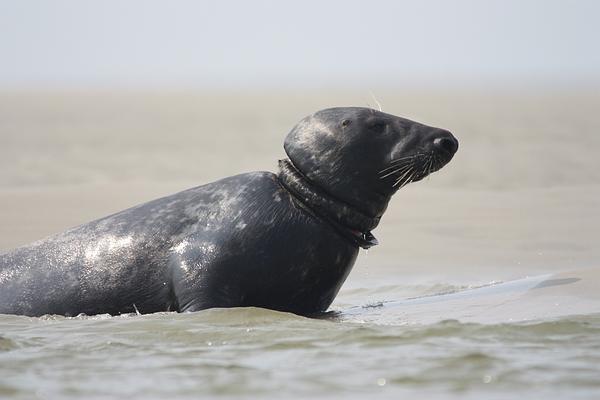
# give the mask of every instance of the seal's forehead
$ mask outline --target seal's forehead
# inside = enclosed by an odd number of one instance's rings
[[[344,119],[355,120],[363,120],[375,118],[381,118],[385,120],[390,120],[403,119],[394,115],[385,113],[371,108],[361,107],[337,107],[335,108],[330,108],[321,110],[311,115],[311,119],[320,121],[324,123],[339,122],[343,121]]]
[[[328,120],[340,120],[346,118],[357,118],[364,117],[377,114],[384,114],[376,110],[370,108],[360,107],[337,107],[320,110],[313,114],[313,117],[317,119]]]
[[[381,120],[387,123],[392,123],[395,127],[406,129],[410,127],[419,127],[424,125],[414,121],[405,118],[390,114],[370,108],[362,107],[337,107],[320,110],[307,118],[313,125],[328,126],[336,125],[344,120],[369,122],[375,120]]]
[[[308,147],[325,136],[331,137],[329,139],[340,140],[334,138],[342,132],[338,127],[345,120],[366,120],[374,116],[385,116],[388,115],[373,109],[361,107],[337,107],[333,108],[323,109],[302,119],[293,129],[290,134],[289,140]]]

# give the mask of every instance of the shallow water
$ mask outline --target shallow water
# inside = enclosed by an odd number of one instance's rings
[[[206,395],[264,398],[300,397],[343,397],[358,398],[376,394],[391,398],[406,393],[418,393],[429,398],[499,398],[517,393],[537,397],[549,394],[553,398],[594,398],[600,391],[600,315],[513,324],[477,324],[448,320],[426,325],[405,324],[396,326],[309,319],[288,314],[252,308],[248,309],[215,309],[197,313],[82,317],[77,318],[51,317],[44,318],[2,317],[3,334],[0,344],[0,393],[11,398],[140,398],[197,398]]]
[[[326,318],[311,319],[259,309],[208,310],[200,313],[79,317],[73,318],[0,316],[0,398],[196,398],[205,396],[269,398],[295,397],[396,398],[402,395],[424,398],[503,398],[519,396],[575,399],[600,397],[600,265],[600,165],[597,159],[600,95],[591,93],[376,93],[385,110],[452,130],[462,142],[458,153],[450,165],[423,182],[403,189],[392,202],[375,235],[382,244],[362,254]],[[8,249],[148,200],[241,171],[274,169],[284,135],[299,118],[317,109],[337,105],[367,105],[371,95],[351,93],[208,94],[147,92],[143,93],[3,93],[0,101],[0,250]],[[584,269],[588,271],[554,280],[565,284],[532,291],[517,280],[518,291],[497,293],[499,289],[513,287],[512,279]]]

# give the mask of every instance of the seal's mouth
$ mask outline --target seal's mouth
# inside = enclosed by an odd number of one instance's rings
[[[379,171],[379,179],[389,181],[393,189],[397,190],[412,182],[418,182],[432,173],[437,171],[447,164],[453,158],[453,153],[436,151],[422,151],[398,158],[392,160],[387,167]]]

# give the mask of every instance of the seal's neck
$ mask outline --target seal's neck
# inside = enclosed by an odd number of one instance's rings
[[[312,183],[293,165],[291,161],[287,160],[279,160],[279,178],[284,187],[289,191],[304,205],[314,213],[330,222],[345,236],[349,238],[356,244],[361,247],[366,249],[379,243],[369,231],[378,225],[380,218],[367,216],[348,204],[332,196]]]

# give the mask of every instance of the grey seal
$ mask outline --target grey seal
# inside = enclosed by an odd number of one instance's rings
[[[418,181],[447,164],[458,149],[458,142],[450,132],[367,108],[347,107],[321,110],[301,120],[286,137],[284,147],[289,159],[279,160],[279,173],[253,172],[234,176],[145,203],[0,255],[0,313],[29,315],[58,314],[64,315],[172,311],[195,311],[208,308],[253,306],[310,315],[324,311],[329,307],[352,268],[360,248],[367,248],[378,243],[371,232],[379,223],[393,194],[406,184]]]

